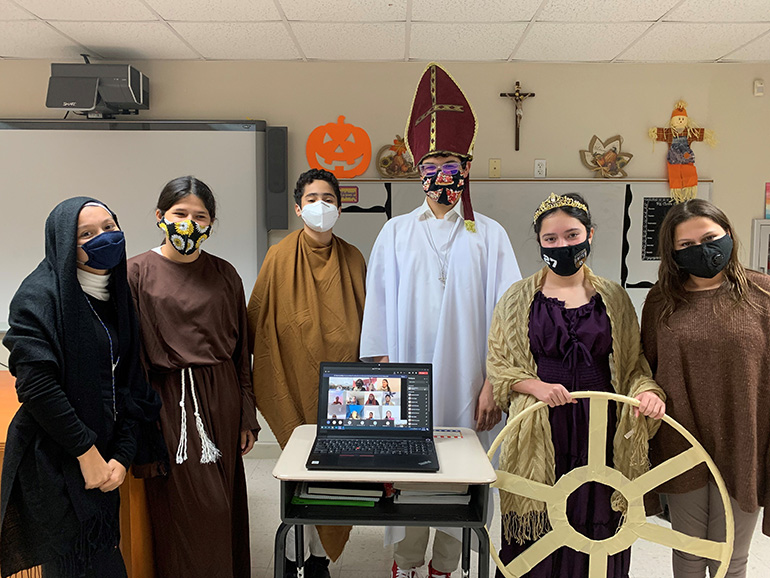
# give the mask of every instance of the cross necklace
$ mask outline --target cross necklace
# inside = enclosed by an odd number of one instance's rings
[[[443,258],[434,240],[428,218],[425,221],[429,243],[437,258],[439,266],[439,275],[438,279],[445,289],[447,279],[449,258],[450,252],[453,245],[453,241],[458,229],[457,224],[456,223],[448,238],[444,252]]]

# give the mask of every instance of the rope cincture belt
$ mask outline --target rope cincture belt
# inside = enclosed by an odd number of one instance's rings
[[[181,464],[188,459],[187,450],[188,441],[187,430],[187,414],[185,401],[186,393],[186,387],[185,370],[189,375],[191,396],[193,401],[196,426],[201,442],[201,456],[200,463],[204,464],[208,463],[212,463],[219,459],[222,455],[221,453],[207,434],[200,414],[198,401],[196,393],[192,368],[181,369],[181,396],[179,404],[181,408],[181,424],[179,445],[176,454],[176,463]]]

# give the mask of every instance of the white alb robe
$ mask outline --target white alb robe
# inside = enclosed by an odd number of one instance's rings
[[[407,214],[395,217],[385,224],[376,241],[369,260],[367,275],[367,295],[362,327],[360,355],[364,361],[387,354],[390,362],[433,362],[434,427],[475,427],[474,413],[477,399],[486,377],[487,338],[495,305],[511,284],[522,278],[507,234],[499,223],[475,212],[476,233],[467,231],[458,205],[446,215],[444,223],[432,229],[432,243],[428,228],[430,219],[435,219],[426,201],[422,206]],[[387,528],[386,544],[398,542],[404,537],[403,528]],[[440,281],[440,262],[447,255],[446,288]],[[494,432],[478,432],[482,445],[488,447]],[[440,528],[460,539],[461,529]]]

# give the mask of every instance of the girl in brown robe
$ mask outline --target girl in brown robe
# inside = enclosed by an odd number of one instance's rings
[[[215,216],[215,200],[208,186],[192,177],[181,177],[168,183],[161,193],[156,212],[159,227],[166,232],[168,243],[129,260],[129,279],[140,320],[143,344],[143,359],[150,382],[163,399],[160,424],[171,460],[169,475],[145,480],[152,527],[157,575],[164,577],[237,578],[250,576],[248,504],[242,456],[251,449],[259,429],[251,383],[245,299],[241,279],[229,262],[200,251],[200,245],[209,235]]]

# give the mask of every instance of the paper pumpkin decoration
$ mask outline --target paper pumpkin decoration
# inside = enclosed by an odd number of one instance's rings
[[[370,139],[366,131],[362,128],[345,122],[345,116],[339,116],[336,123],[329,123],[315,128],[308,137],[306,147],[306,157],[311,168],[324,169],[331,172],[339,179],[347,179],[362,175],[367,169],[371,160],[372,151]]]
[[[407,149],[403,138],[397,135],[392,144],[381,147],[377,155],[377,169],[381,176],[388,178],[402,178],[417,177],[420,173],[413,163],[407,156]]]
[[[696,197],[698,179],[695,164],[695,157],[690,145],[696,141],[704,141],[713,147],[717,144],[713,131],[700,128],[687,114],[687,103],[681,99],[675,105],[668,126],[661,128],[649,128],[648,135],[654,141],[668,142],[669,146],[667,158],[670,193],[676,202],[682,202]]]
[[[618,135],[611,137],[604,142],[595,135],[590,140],[587,150],[580,150],[580,156],[581,160],[585,166],[595,173],[595,177],[614,178],[626,177],[627,173],[623,169],[630,161],[633,155],[629,153],[621,152],[623,140],[622,136]]]

